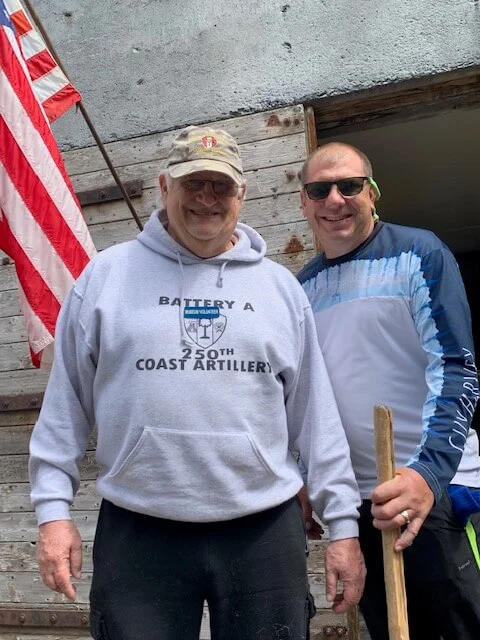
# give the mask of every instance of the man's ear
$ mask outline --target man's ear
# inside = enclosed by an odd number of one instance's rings
[[[168,194],[168,190],[167,179],[165,175],[166,174],[160,173],[159,178],[160,194],[162,199],[163,205],[166,205],[166,197]]]
[[[239,196],[240,202],[243,202],[245,200],[246,196],[247,188],[247,184],[245,183],[243,183],[240,188],[239,192]]]
[[[304,189],[302,188],[300,192],[300,196],[301,202],[302,212],[304,212],[305,205],[306,201],[306,194]]]
[[[166,176],[162,173],[159,176],[159,182],[160,188],[162,195],[168,193],[168,189]]]

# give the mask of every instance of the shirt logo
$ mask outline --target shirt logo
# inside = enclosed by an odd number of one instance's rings
[[[212,149],[217,146],[217,140],[214,136],[206,135],[207,136],[203,136],[201,140],[202,144],[205,148],[206,149]]]
[[[226,316],[220,314],[219,307],[186,307],[184,311],[184,323],[185,329],[189,337],[201,348],[209,348],[222,336],[225,330],[227,322]]]

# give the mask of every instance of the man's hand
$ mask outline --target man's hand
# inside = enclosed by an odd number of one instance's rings
[[[395,551],[401,551],[410,546],[413,542],[434,503],[434,495],[424,478],[416,471],[407,467],[397,469],[395,478],[376,487],[372,494],[372,506],[373,524],[377,529],[386,530],[405,526],[400,536],[395,542],[394,547]]]
[[[308,539],[313,540],[320,540],[324,531],[320,524],[313,516],[312,508],[308,498],[306,485],[304,485],[297,495],[301,504]]]
[[[59,520],[42,524],[39,528],[39,535],[37,549],[37,557],[43,582],[46,586],[55,591],[63,594],[72,601],[76,599],[76,588],[70,581],[71,576],[77,579],[81,579],[82,553],[82,541],[76,525],[70,520]]]
[[[357,538],[348,538],[330,542],[327,548],[325,559],[326,581],[326,593],[327,601],[332,602],[332,610],[336,613],[343,613],[358,603],[363,592],[366,570],[362,552]],[[339,582],[343,583],[343,593],[337,593]]]

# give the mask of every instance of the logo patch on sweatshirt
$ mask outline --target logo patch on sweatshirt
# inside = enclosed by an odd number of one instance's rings
[[[220,311],[218,306],[208,307],[210,306],[186,306],[184,310],[184,318],[192,318],[196,319],[215,318],[219,317]]]
[[[187,306],[184,310],[184,323],[185,329],[189,337],[200,347],[207,348],[213,345],[223,334],[225,330],[227,322],[226,316],[220,313],[219,307],[199,307]]]

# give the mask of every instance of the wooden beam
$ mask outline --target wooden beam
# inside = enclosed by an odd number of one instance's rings
[[[306,136],[307,158],[317,147],[317,140],[316,125],[314,109],[310,106],[305,109],[305,130]]]
[[[43,398],[43,392],[37,393],[26,393],[22,395],[10,394],[12,395],[0,395],[0,413],[9,411],[30,410],[40,408]]]
[[[353,93],[315,100],[305,105],[314,109],[316,124],[316,132],[319,140],[329,136],[383,126],[389,124],[427,117],[454,109],[477,108],[480,101],[480,69],[475,67],[435,75],[417,79],[359,91]]]
[[[307,152],[307,157],[311,155],[316,149],[318,145],[315,110],[310,106],[305,108],[305,128]],[[316,253],[322,252],[322,248],[319,240],[314,234],[314,244]]]
[[[124,200],[119,185],[113,184],[94,189],[78,192],[76,194],[79,201],[82,206],[90,205],[119,200]],[[123,186],[130,198],[141,197],[143,184],[142,180],[137,179],[123,183]]]

